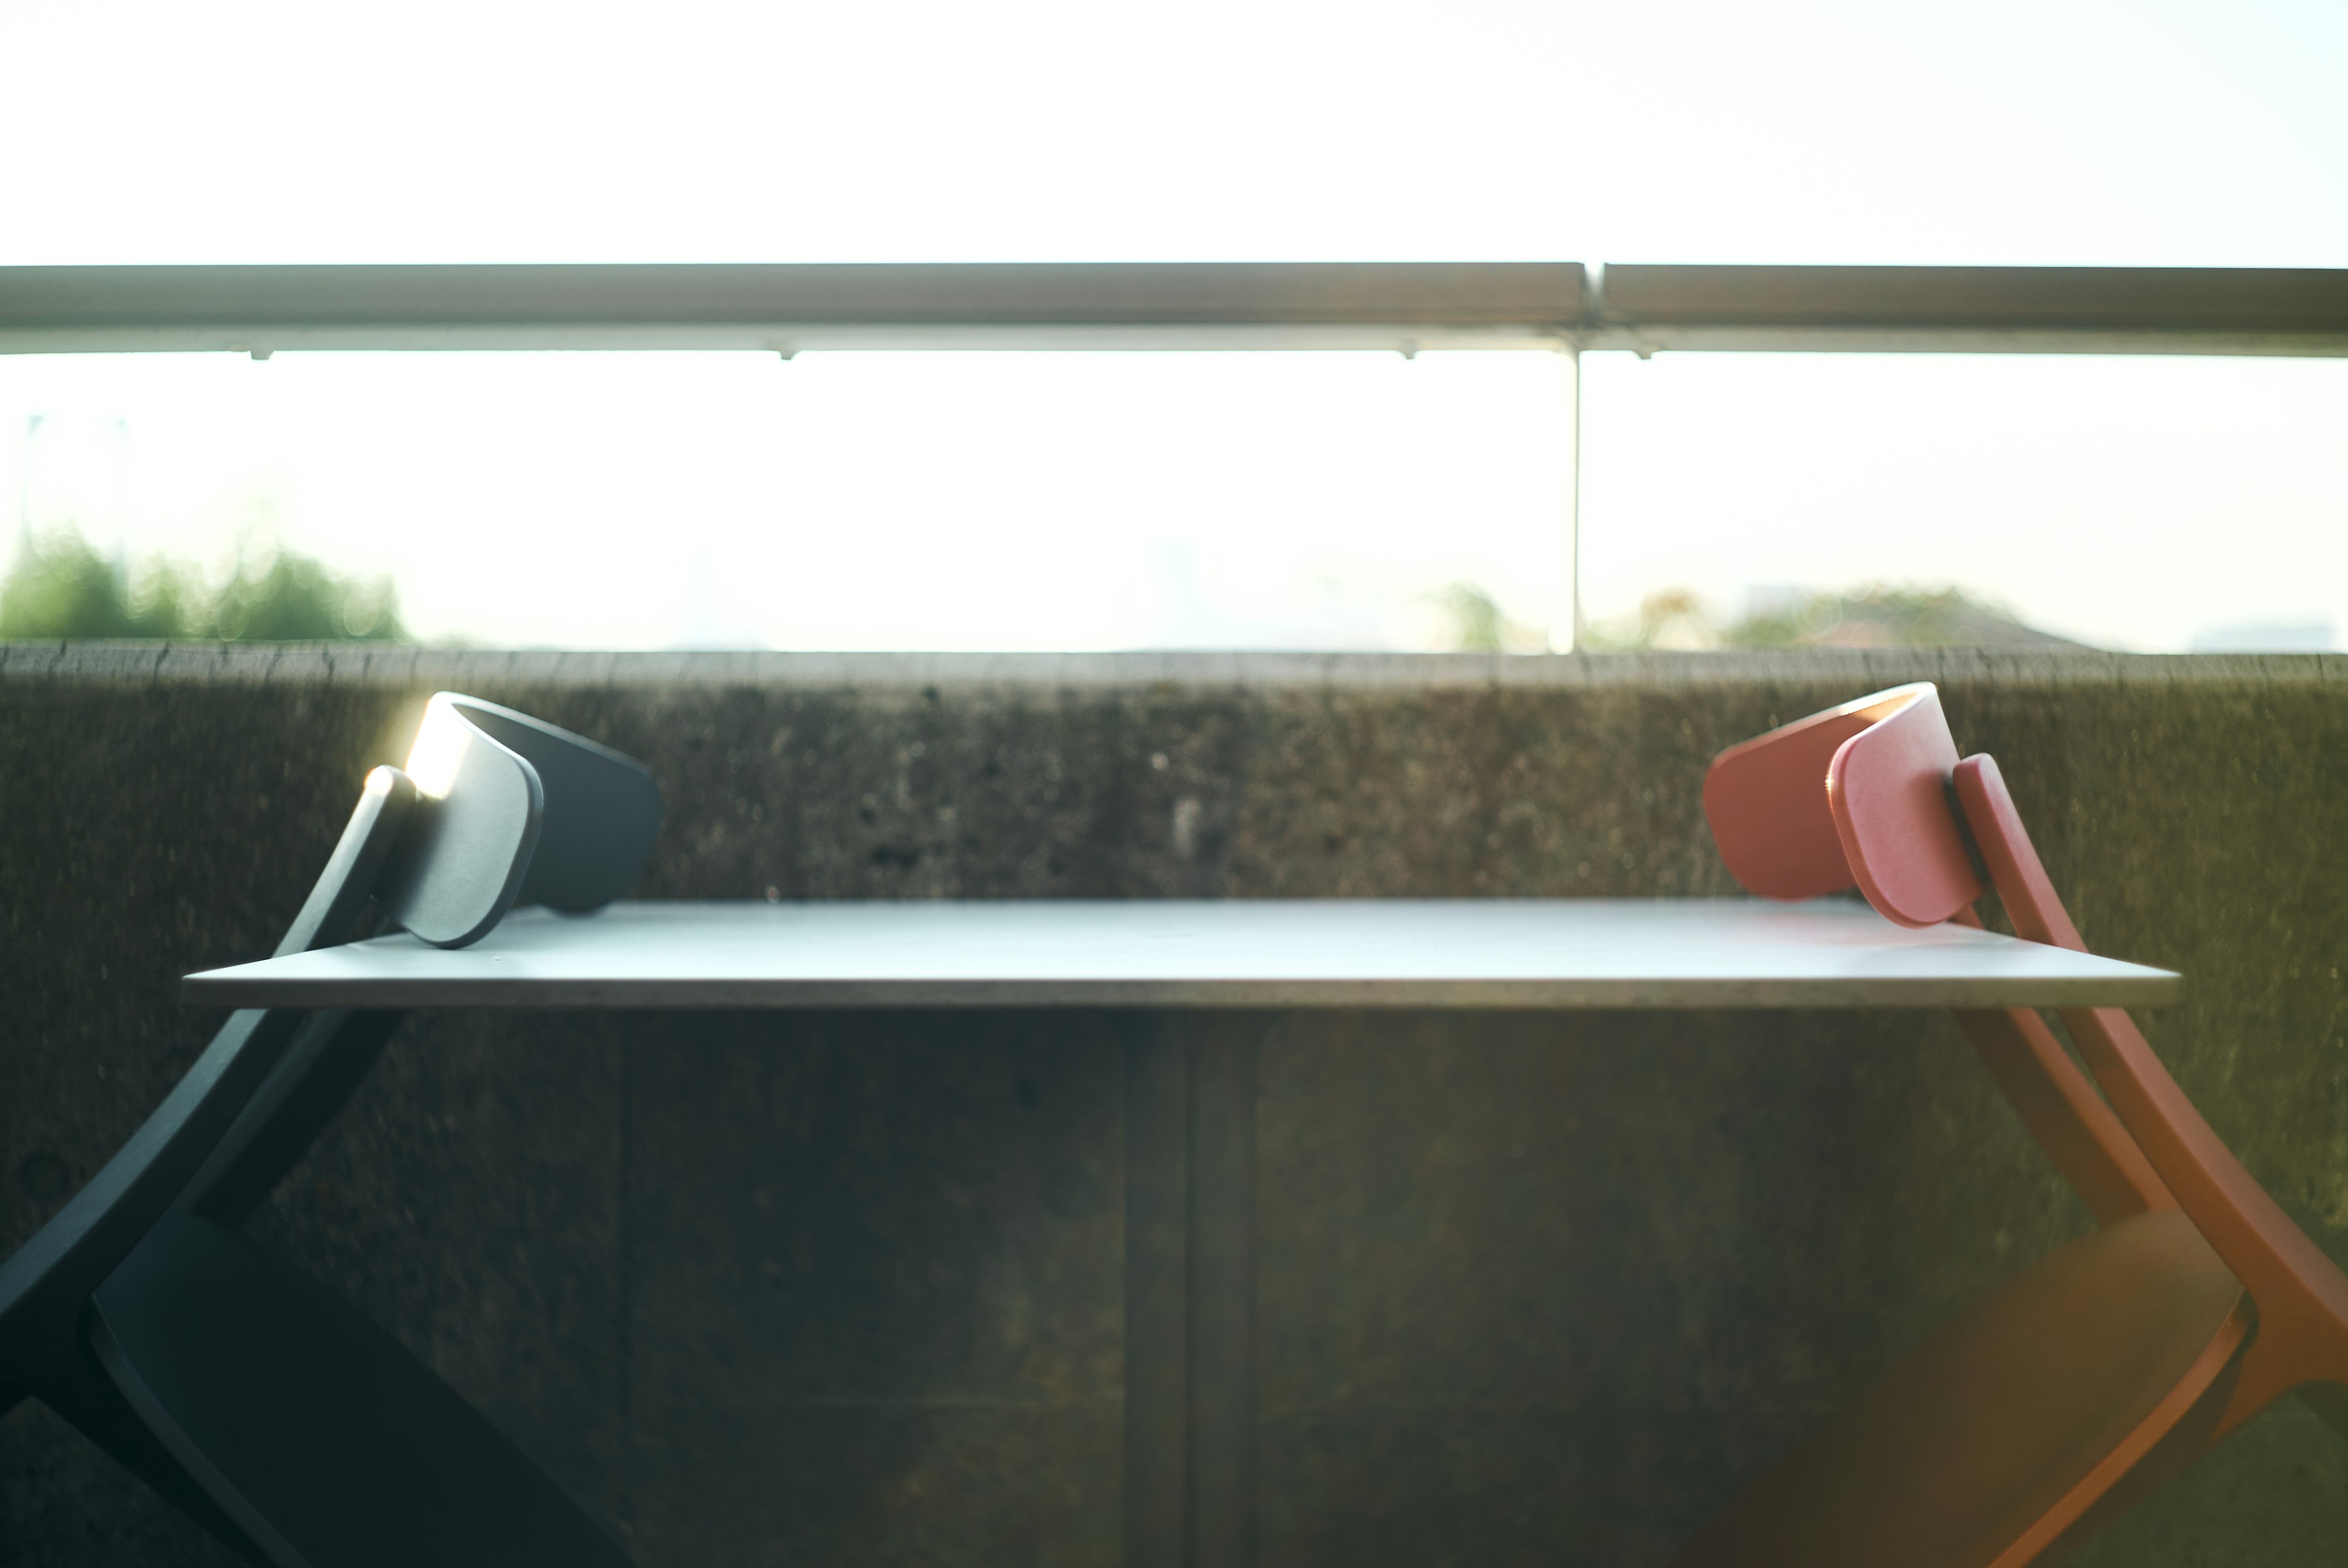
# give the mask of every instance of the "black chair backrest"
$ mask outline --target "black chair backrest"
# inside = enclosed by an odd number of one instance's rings
[[[661,796],[648,771],[631,758],[514,711],[445,692],[433,697],[406,767],[420,796],[415,824],[384,878],[383,899],[389,915],[405,928],[436,946],[463,947],[481,938],[517,904],[539,904],[573,913],[599,907],[635,883],[650,856],[662,813]]]

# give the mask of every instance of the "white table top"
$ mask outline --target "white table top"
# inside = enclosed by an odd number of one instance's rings
[[[439,950],[404,934],[191,975],[182,982],[186,1002],[235,1007],[592,1008],[981,1006],[1689,1008],[1694,1007],[2041,1007],[2160,1003],[2179,994],[2177,974],[1956,927],[1905,930],[1849,899],[1788,905],[1746,900],[1481,900],[760,903],[620,903],[585,918],[520,910],[473,948]]]

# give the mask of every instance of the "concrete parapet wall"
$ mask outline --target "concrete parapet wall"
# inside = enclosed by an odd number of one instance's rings
[[[2243,1159],[2335,1257],[2348,1255],[2348,658],[1896,652],[1533,658],[1240,655],[658,655],[17,646],[0,646],[0,1238],[13,1248],[121,1143],[218,1022],[176,1005],[179,974],[264,953],[324,859],[367,764],[396,757],[428,692],[448,686],[537,712],[644,758],[669,803],[646,897],[885,897],[1727,895],[1697,804],[1703,765],[1723,745],[1820,706],[1906,679],[1938,680],[1961,748],[1993,752],[2093,946],[2186,973],[2188,1000],[2143,1016],[2148,1035]],[[1114,1563],[1119,1552],[1122,1151],[1117,1045],[1152,1020],[1114,1013],[420,1017],[255,1226],[398,1331],[611,1522],[646,1563]],[[1915,1014],[1358,1014],[1265,1017],[1259,1102],[1262,1555],[1266,1563],[1655,1563],[1738,1484],[1937,1320],[2087,1225],[1945,1020]],[[2348,1447],[2294,1405],[2275,1412],[2081,1554],[2096,1564],[2336,1563],[2348,1536]],[[0,1563],[211,1563],[219,1555],[51,1416],[27,1406],[0,1419]]]

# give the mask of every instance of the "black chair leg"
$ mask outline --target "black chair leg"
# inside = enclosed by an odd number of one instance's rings
[[[332,1011],[311,1016],[203,1166],[191,1180],[178,1206],[232,1228],[241,1225],[314,1143],[372,1069],[405,1015],[397,1011]]]

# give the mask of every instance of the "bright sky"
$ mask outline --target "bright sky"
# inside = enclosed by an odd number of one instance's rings
[[[1301,5],[581,7],[11,5],[0,9],[0,262],[1404,259],[2348,266],[2348,6],[2306,5]],[[1521,620],[1547,621],[1560,600],[1570,405],[1564,364],[1544,354],[1302,355],[301,355],[259,364],[217,356],[0,360],[0,494],[36,521],[70,510],[112,546],[214,555],[255,518],[342,566],[396,571],[412,627],[484,641],[616,646],[756,640],[775,646],[1095,647],[1179,641],[1413,644],[1432,634],[1426,596],[1454,579],[1482,582]],[[2348,622],[2348,365],[2322,362],[1592,354],[1588,358],[1583,595],[1597,617],[1684,585],[1733,611],[1754,586],[1897,580],[1968,585],[2052,629],[2117,647],[2179,648],[2249,624]]]

